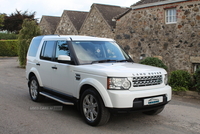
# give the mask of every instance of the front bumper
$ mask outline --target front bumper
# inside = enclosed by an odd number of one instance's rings
[[[125,113],[138,112],[149,111],[161,108],[165,106],[169,101],[167,101],[167,98],[164,94],[163,97],[163,101],[164,102],[160,103],[157,104],[144,106],[143,104],[143,100],[146,98],[136,98],[133,103],[133,107],[131,108],[109,108],[109,111],[113,113]],[[154,97],[156,97],[155,95]]]
[[[108,93],[110,97],[111,103],[112,101],[112,106],[107,106],[108,108],[115,109],[132,109],[136,110],[152,108],[156,106],[163,106],[168,103],[171,99],[172,92],[170,86],[166,86],[162,88],[153,89],[139,90],[134,91],[126,90],[108,90]],[[152,105],[145,105],[144,107],[144,99],[149,98],[160,97],[158,96],[162,96],[163,98],[163,102]]]

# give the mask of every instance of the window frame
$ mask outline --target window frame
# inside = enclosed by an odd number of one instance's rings
[[[69,47],[69,43],[70,45],[69,41],[65,40],[45,40],[43,43],[40,53],[40,59],[43,60],[54,62],[58,62],[59,61],[55,58],[58,58],[56,57],[58,42],[61,41],[65,41],[67,43],[69,51],[70,51]],[[51,58],[45,57],[44,54],[46,47],[48,43],[49,42],[54,42],[52,53]],[[71,55],[67,55],[70,56],[71,58]],[[70,54],[71,52],[68,53]]]
[[[55,46],[55,52],[54,59],[57,63],[58,61],[57,57],[58,59],[57,54],[57,48],[59,44],[59,42],[63,42],[62,41],[66,42],[66,44],[68,47],[69,54],[68,52],[69,55],[66,56],[70,56],[69,43],[68,41],[64,40],[57,40]],[[58,56],[59,56],[59,55],[58,54]]]
[[[73,53],[75,54],[76,60],[79,66],[80,65],[92,64],[93,61],[98,61],[96,62],[103,60],[101,61],[105,60],[109,60],[106,58],[108,53],[109,52],[104,51],[106,50],[105,46],[102,46],[103,50],[101,50],[102,52],[103,54],[104,52],[105,58],[104,59],[90,60],[84,60],[80,59],[78,55],[77,54],[79,53],[75,47],[77,45],[76,42],[82,42],[80,43],[87,42],[107,42],[114,43],[122,53],[121,53],[124,57],[126,59],[120,59],[123,60],[127,60],[129,62],[133,62],[132,60],[128,55],[122,48],[123,47],[121,47],[114,41],[101,41],[87,40],[89,41],[85,40],[80,41],[76,40],[78,41],[71,41],[71,42],[73,49]],[[118,60],[116,59],[110,59],[111,61],[107,61],[109,62],[113,62],[112,61],[113,60]]]
[[[200,63],[193,63],[193,72],[195,73],[198,68],[199,70],[200,66]]]
[[[176,24],[177,22],[177,9],[175,8],[169,8],[165,9],[165,23],[168,24]],[[174,11],[170,13],[174,13],[172,15],[168,15],[168,14],[170,11]],[[175,10],[175,14],[174,12]],[[174,17],[175,17],[175,18],[174,19]],[[171,21],[172,20],[174,21]]]

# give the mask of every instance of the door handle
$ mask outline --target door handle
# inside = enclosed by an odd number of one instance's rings
[[[36,63],[37,66],[40,66],[40,63]]]
[[[53,66],[52,69],[57,69],[57,67]]]

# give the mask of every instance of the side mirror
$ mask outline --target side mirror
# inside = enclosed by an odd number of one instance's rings
[[[71,62],[71,57],[66,55],[59,55],[58,58],[58,62],[64,63]]]

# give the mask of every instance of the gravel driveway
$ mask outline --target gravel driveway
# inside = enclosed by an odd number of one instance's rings
[[[36,103],[32,101],[29,96],[27,84],[25,77],[25,69],[19,68],[17,58],[0,58],[0,134],[200,134],[200,100],[191,99],[187,98],[182,98],[178,96],[173,96],[172,100],[165,108],[163,112],[156,116],[148,116],[141,113],[122,114],[116,115],[112,115],[110,120],[107,125],[96,127],[91,127],[84,123],[78,111],[73,106],[69,106],[63,105],[57,102],[47,99],[41,103]]]

